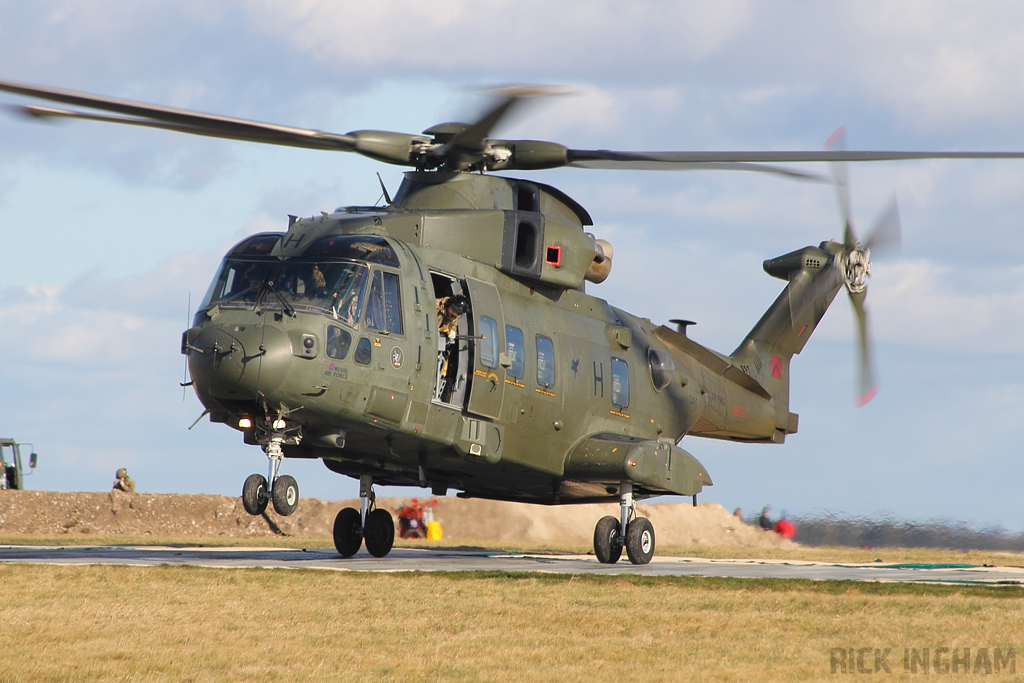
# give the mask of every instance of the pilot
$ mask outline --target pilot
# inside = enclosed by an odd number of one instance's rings
[[[113,485],[113,489],[128,492],[135,492],[135,483],[133,479],[129,477],[125,468],[119,468],[115,474],[116,479]]]
[[[316,296],[324,296],[326,293],[326,279],[324,274],[315,263],[312,268],[312,280],[313,290],[312,294]]]

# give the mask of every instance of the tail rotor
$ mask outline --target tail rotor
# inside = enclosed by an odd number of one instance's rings
[[[878,384],[874,366],[868,314],[866,304],[867,282],[871,274],[871,253],[898,253],[901,243],[901,231],[898,205],[894,197],[872,225],[867,238],[863,243],[858,240],[853,226],[847,166],[845,161],[830,162],[840,215],[844,225],[843,243],[833,259],[835,271],[847,289],[857,322],[858,337],[858,388],[857,405],[862,406],[869,402],[878,392]],[[845,151],[845,128],[839,128],[827,141],[825,147],[827,151]]]

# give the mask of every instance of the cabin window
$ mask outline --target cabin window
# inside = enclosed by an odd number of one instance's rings
[[[611,358],[612,382],[612,402],[615,407],[622,409],[626,408],[629,403],[629,389],[628,366],[625,361],[617,358]]]
[[[498,346],[498,329],[496,321],[492,318],[485,316],[480,316],[479,347],[480,362],[482,366],[489,368],[496,368],[498,364],[499,347]]]
[[[653,383],[656,391],[660,392],[671,382],[674,370],[674,363],[667,352],[653,348],[648,348],[648,355],[649,366]]]
[[[364,319],[367,326],[371,329],[377,330],[387,334],[402,334],[402,323],[399,278],[398,274],[385,271],[374,272]]]
[[[329,357],[341,360],[345,359],[350,349],[352,338],[349,332],[337,326],[332,325],[328,325],[327,330],[327,335],[326,352]]]
[[[537,335],[536,339],[537,353],[537,380],[538,384],[544,387],[550,387],[554,386],[555,378],[555,363],[553,341],[545,336]]]
[[[523,379],[525,372],[525,358],[524,337],[521,329],[513,326],[506,326],[505,331],[506,337],[507,353],[511,360],[511,364],[508,368],[507,371],[510,376],[517,379]]]
[[[367,365],[371,362],[372,356],[372,350],[370,342],[367,337],[362,337],[359,341],[354,355],[354,359],[357,364]]]

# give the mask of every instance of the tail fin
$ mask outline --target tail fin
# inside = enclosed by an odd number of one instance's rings
[[[792,356],[801,351],[842,286],[842,276],[834,258],[842,249],[842,245],[824,241],[819,247],[808,247],[764,262],[764,269],[768,274],[788,281],[787,286],[754,326],[731,356],[734,365],[749,368],[772,398],[776,408],[776,422],[778,429],[790,433],[796,432],[796,416],[789,413],[789,372]]]

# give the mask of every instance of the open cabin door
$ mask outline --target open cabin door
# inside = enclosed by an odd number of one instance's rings
[[[466,408],[468,412],[493,419],[499,419],[502,406],[505,380],[505,369],[500,362],[506,348],[503,342],[504,326],[501,304],[495,285],[467,277],[465,281],[470,302],[473,325],[472,332],[473,370],[469,383],[469,396]]]

